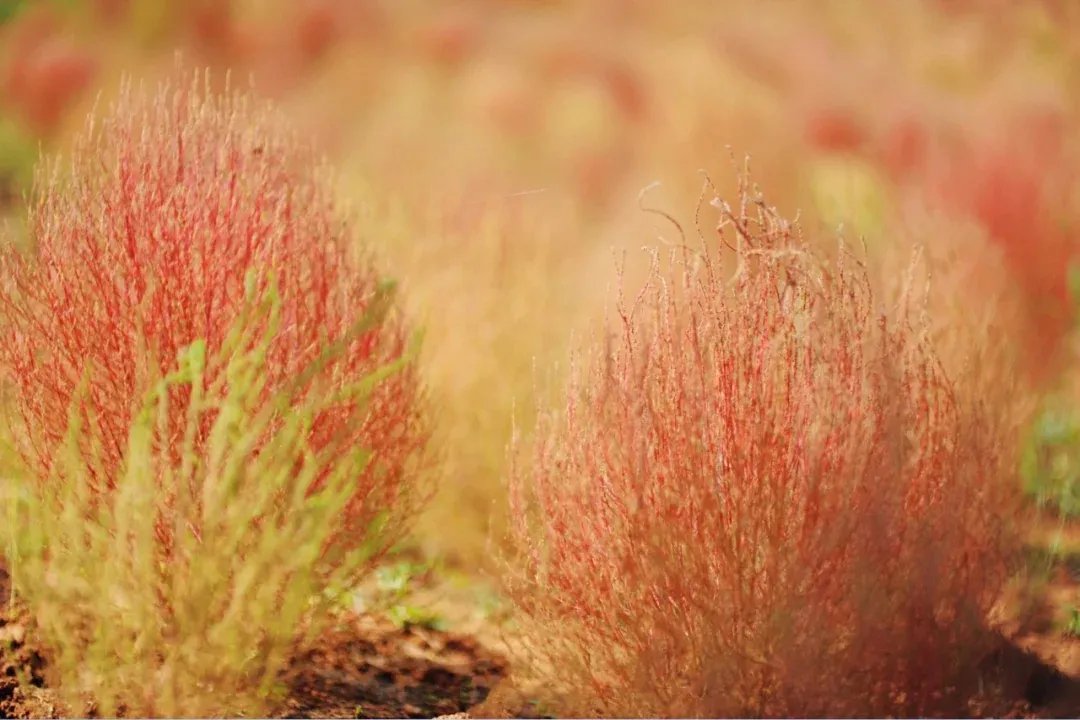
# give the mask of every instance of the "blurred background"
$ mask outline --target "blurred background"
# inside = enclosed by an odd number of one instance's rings
[[[1024,473],[1033,493],[1080,512],[1080,457],[1069,368],[1080,217],[1078,113],[1080,109],[1080,3],[1064,0],[730,0],[477,0],[470,2],[394,0],[0,0],[0,208],[15,238],[39,153],[62,153],[96,103],[108,102],[124,77],[151,84],[184,68],[211,68],[215,84],[249,87],[279,104],[302,134],[314,138],[338,171],[342,196],[357,214],[360,240],[375,249],[425,331],[424,366],[437,426],[439,493],[419,529],[418,542],[429,552],[469,566],[485,563],[488,540],[501,524],[500,488],[513,418],[526,434],[537,396],[557,389],[577,339],[601,318],[623,251],[632,275],[643,245],[680,240],[678,227],[646,208],[663,209],[690,235],[710,232],[713,216],[696,212],[701,198],[729,191],[747,155],[756,181],[785,215],[799,214],[806,231],[862,239],[887,270],[892,251],[922,243],[930,255],[956,258],[947,292],[976,309],[984,297],[1007,297],[1010,314],[999,317],[1025,361],[1021,370],[1051,403],[1034,432]]]

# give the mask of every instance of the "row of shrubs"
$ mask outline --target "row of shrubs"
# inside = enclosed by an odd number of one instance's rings
[[[35,614],[61,690],[106,714],[191,715],[267,712],[279,698],[278,674],[289,655],[332,619],[331,610],[407,531],[429,491],[432,415],[414,362],[416,335],[335,197],[328,169],[270,110],[240,93],[216,93],[203,78],[151,92],[129,86],[108,113],[90,120],[66,165],[40,167],[23,238],[9,237],[0,256],[0,366],[5,382],[3,541],[17,595]],[[716,230],[655,254],[649,278],[579,358],[563,404],[541,412],[535,429],[514,441],[507,491],[512,516],[505,587],[517,606],[531,670],[550,680],[563,711],[612,715],[916,714],[963,711],[965,678],[988,648],[987,616],[1011,573],[1015,547],[1014,437],[1021,413],[1000,356],[935,330],[917,270],[891,292],[852,247],[808,237],[770,208],[745,178],[734,204],[715,199]]]

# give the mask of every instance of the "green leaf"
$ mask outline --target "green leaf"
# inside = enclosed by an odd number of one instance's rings
[[[433,630],[446,630],[446,622],[439,614],[431,610],[409,605],[399,604],[390,608],[388,615],[392,622],[399,627],[406,628],[415,626]]]

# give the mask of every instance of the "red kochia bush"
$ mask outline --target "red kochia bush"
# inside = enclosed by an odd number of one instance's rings
[[[38,7],[15,21],[10,28],[0,28],[0,104],[4,104],[37,136],[48,136],[54,133],[77,98],[90,84],[97,70],[98,61],[94,53],[72,42],[49,7]]]
[[[717,247],[676,255],[669,270],[657,259],[651,279],[630,306],[619,302],[619,321],[572,380],[565,411],[541,413],[531,456],[517,449],[510,481],[514,547],[521,553],[507,587],[527,621],[528,646],[577,713],[647,716],[868,715],[961,711],[958,683],[986,648],[985,618],[1008,573],[1008,511],[1012,490],[1007,442],[1012,422],[994,392],[980,392],[973,365],[962,381],[945,372],[914,302],[904,299],[885,312],[860,259],[845,247],[824,255],[744,188],[739,211],[722,210]]]
[[[1077,320],[1074,299],[1070,297],[1068,284],[1069,268],[1080,260],[1080,226],[1074,221],[1077,180],[1074,149],[1068,141],[1066,119],[1057,111],[1043,110],[1001,123],[1001,129],[967,139],[938,162],[927,180],[928,192],[948,209],[976,220],[1000,249],[1024,300],[1029,329],[1024,338],[1034,379],[1045,380],[1061,367],[1067,336]]]
[[[41,172],[29,212],[29,253],[6,248],[0,258],[0,364],[13,391],[24,457],[42,480],[49,477],[55,453],[68,428],[69,404],[78,399],[102,447],[94,475],[97,491],[108,491],[118,476],[132,416],[154,378],[175,368],[178,350],[201,338],[214,355],[244,305],[246,279],[255,278],[265,288],[272,282],[281,298],[281,328],[268,350],[266,397],[295,378],[335,341],[346,342],[343,352],[312,379],[307,392],[331,393],[407,353],[408,330],[394,310],[361,333],[350,331],[374,304],[381,281],[368,256],[350,249],[356,238],[335,203],[329,177],[311,149],[285,130],[276,116],[240,94],[216,95],[198,80],[188,86],[147,95],[127,90],[103,120],[90,122],[74,147],[70,171],[57,165]],[[388,510],[403,519],[412,510],[408,474],[427,435],[420,414],[418,379],[411,363],[379,384],[367,403],[338,402],[318,415],[309,433],[312,453],[327,447],[354,448],[370,449],[373,459],[356,483],[343,535],[364,534],[378,514]],[[171,402],[172,441],[179,452],[185,422],[183,397]],[[222,367],[209,367],[206,380],[208,388]]]

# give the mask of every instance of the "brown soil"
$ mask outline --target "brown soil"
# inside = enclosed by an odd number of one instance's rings
[[[978,717],[1049,718],[1076,717],[1080,712],[1080,679],[1067,675],[1054,665],[1046,662],[1039,654],[1023,647],[1015,642],[1003,638],[1000,648],[983,663],[979,670],[979,685],[982,689],[968,705],[971,716]]]
[[[0,560],[0,604],[7,605],[10,598],[10,578],[7,570]]]
[[[391,717],[430,717],[462,712],[482,702],[506,673],[508,663],[501,657],[486,650],[470,637],[418,627],[398,628],[388,620],[370,616],[354,616],[323,638],[317,647],[294,659],[286,675],[290,693],[282,717],[380,718]]]
[[[35,647],[29,635],[32,623],[27,615],[9,605],[9,585],[6,571],[0,568],[0,718],[23,718],[58,717],[57,705],[44,685],[45,658]]]

